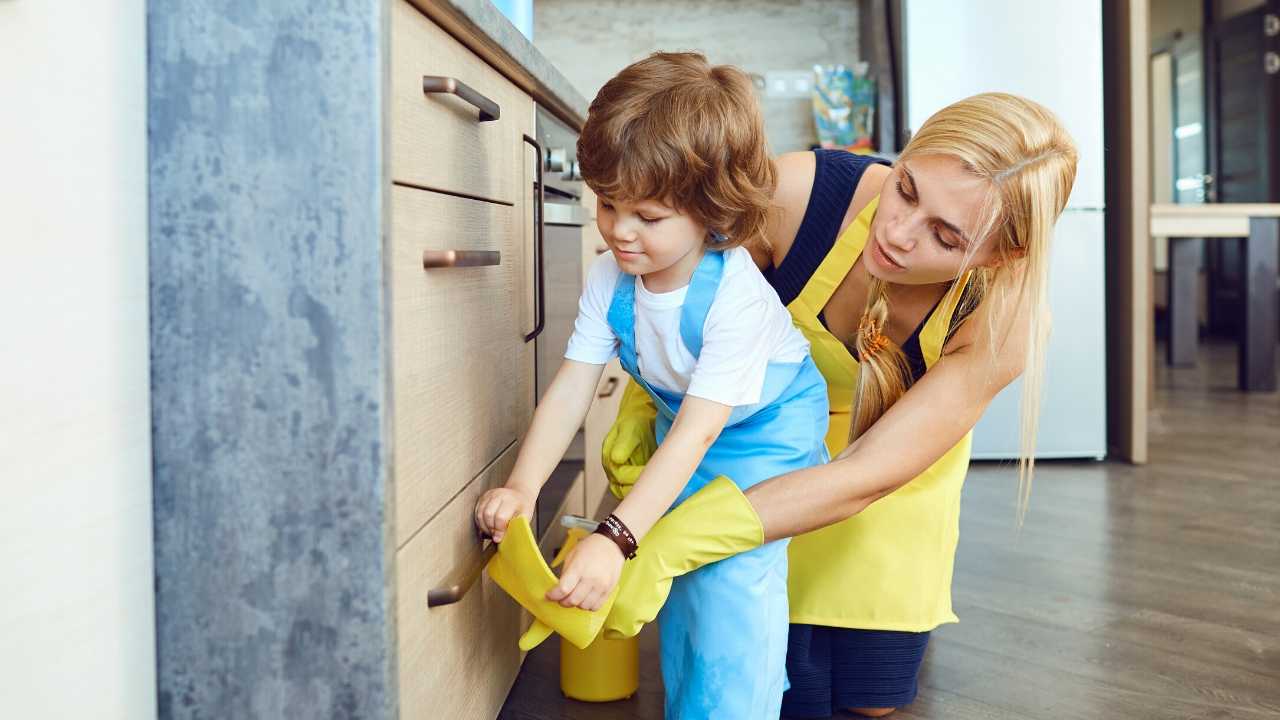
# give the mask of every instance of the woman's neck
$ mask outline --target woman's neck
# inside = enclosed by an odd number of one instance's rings
[[[889,310],[884,334],[901,346],[928,317],[930,313],[950,288],[951,282],[918,285],[893,283],[886,281],[885,286]],[[857,309],[857,316],[859,320],[866,305],[867,296],[875,279],[864,264],[865,252],[856,261],[854,271],[861,281],[863,302]]]

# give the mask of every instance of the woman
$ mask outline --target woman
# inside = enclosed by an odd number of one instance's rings
[[[708,485],[699,501],[674,509],[652,532],[625,576],[607,626],[615,634],[632,634],[657,612],[670,577],[764,542],[789,536],[791,637],[786,663],[791,686],[783,702],[784,716],[824,718],[840,708],[876,718],[912,701],[930,630],[957,619],[950,608],[950,584],[957,540],[960,494],[970,455],[969,433],[992,398],[1020,374],[1024,376],[1020,509],[1024,509],[1030,486],[1038,398],[1049,319],[1046,290],[1051,235],[1075,179],[1076,151],[1068,134],[1049,110],[1023,97],[986,93],[947,106],[925,123],[894,165],[835,151],[784,155],[778,159],[777,218],[770,228],[771,246],[752,253],[812,346],[813,355],[829,386],[831,463],[778,476],[741,493],[730,483]],[[620,495],[646,459],[654,411],[629,387],[618,420],[604,442],[604,462]]]

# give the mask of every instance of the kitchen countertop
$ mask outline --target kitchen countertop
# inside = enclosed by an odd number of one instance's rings
[[[544,55],[488,0],[409,0],[416,6],[532,96],[536,102],[576,130],[580,128],[586,116],[588,102]]]

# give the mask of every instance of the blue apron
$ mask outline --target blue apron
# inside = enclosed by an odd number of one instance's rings
[[[658,616],[661,642],[661,665],[666,694],[666,720],[703,720],[710,718],[777,720],[783,693],[788,686],[784,667],[788,643],[787,566],[786,539],[719,561],[674,580],[668,600]],[[800,363],[770,363],[759,403],[734,408],[724,429],[674,503],[678,504],[719,475],[726,475],[744,490],[762,480],[828,461],[824,440],[829,416],[825,382],[809,356]],[[619,354],[622,367],[651,395],[657,408],[656,437],[661,444],[677,413],[684,396],[648,384],[640,375],[635,344],[635,276],[621,275],[608,312],[608,323],[620,341]],[[706,318],[723,275],[725,261],[722,252],[707,250],[693,275],[681,310],[680,339],[694,358],[700,355]]]

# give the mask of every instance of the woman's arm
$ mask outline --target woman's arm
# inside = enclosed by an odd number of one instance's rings
[[[768,541],[805,533],[846,519],[918,476],[945,454],[971,430],[995,395],[1022,373],[1026,349],[1025,332],[1013,332],[993,355],[987,333],[990,326],[984,305],[958,332],[949,351],[854,443],[830,463],[782,475],[752,487],[745,494],[759,516]]]
[[[753,244],[747,246],[760,269],[779,266],[791,248],[806,211],[816,172],[815,155],[811,152],[783,153],[775,159],[776,181],[766,233],[768,246]]]

